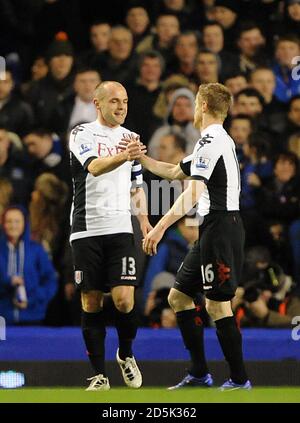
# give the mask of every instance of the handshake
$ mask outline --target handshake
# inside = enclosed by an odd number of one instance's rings
[[[128,138],[122,138],[121,142],[118,145],[118,150],[122,152],[126,157],[127,162],[128,161],[139,160],[143,155],[147,153],[147,150],[145,145],[140,141],[140,137],[137,135],[129,134]]]

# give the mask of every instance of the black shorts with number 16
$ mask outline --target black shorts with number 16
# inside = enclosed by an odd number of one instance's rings
[[[228,301],[233,298],[241,276],[244,253],[243,255],[245,235],[242,221],[239,212],[235,211],[214,211],[205,216],[203,224],[200,227],[200,234],[199,239],[188,253],[177,274],[174,288],[188,295],[193,298],[199,292],[204,293],[208,299],[219,301]]]

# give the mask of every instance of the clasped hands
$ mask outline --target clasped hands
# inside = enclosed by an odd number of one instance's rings
[[[147,149],[145,145],[140,141],[140,137],[138,135],[130,134],[129,134],[128,138],[122,138],[119,144],[118,145],[118,150],[121,151],[127,155],[126,160],[130,161],[135,160],[137,160],[141,158],[141,156],[147,153]]]

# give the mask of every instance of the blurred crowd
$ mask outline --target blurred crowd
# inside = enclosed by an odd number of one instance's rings
[[[241,170],[241,212],[246,230],[245,270],[233,304],[240,326],[289,327],[293,316],[300,315],[300,185],[299,170],[300,148],[300,0],[167,0],[121,1],[113,0],[105,7],[87,0],[0,0],[0,55],[6,59],[6,69],[0,77],[0,204],[1,226],[0,253],[0,314],[5,316],[9,324],[77,325],[80,320],[79,294],[73,285],[73,271],[68,239],[72,186],[69,166],[68,137],[73,126],[95,120],[96,112],[93,103],[93,90],[99,82],[107,80],[119,81],[126,87],[129,98],[129,108],[125,126],[139,134],[151,157],[174,164],[190,153],[200,134],[193,126],[194,102],[199,83],[222,82],[230,89],[235,101],[224,126],[235,141]],[[137,230],[136,237],[140,255],[139,270],[142,285],[137,294],[141,324],[155,328],[176,326],[176,319],[166,300],[169,288],[173,285],[176,272],[189,248],[197,238],[198,230],[193,217],[186,217],[166,234],[155,257],[146,258],[141,251],[141,236]],[[143,174],[149,195],[149,208],[153,209],[155,201],[157,213],[149,218],[154,225],[165,211],[161,206],[161,194],[151,199],[151,183],[161,179],[147,171]],[[203,297],[196,299],[206,325],[210,325],[203,303]],[[108,295],[105,302],[109,311],[112,303]],[[174,192],[170,198],[170,206],[175,197]]]

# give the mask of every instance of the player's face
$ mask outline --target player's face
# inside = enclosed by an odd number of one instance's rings
[[[202,102],[201,97],[197,94],[195,102],[194,122],[194,126],[195,128],[200,130],[202,125],[202,111],[201,106]]]
[[[121,87],[113,87],[107,92],[106,96],[99,101],[100,109],[103,118],[107,126],[113,127],[124,124],[125,119],[127,114],[128,102],[128,97],[125,88]]]

